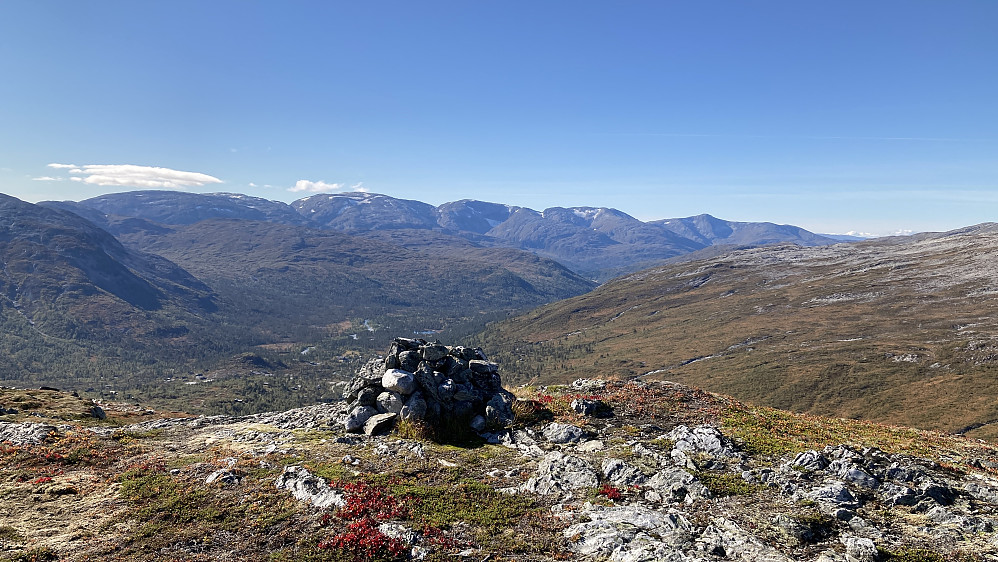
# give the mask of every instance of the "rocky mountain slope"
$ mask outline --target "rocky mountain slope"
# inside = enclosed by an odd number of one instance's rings
[[[554,207],[540,212],[522,207],[471,200],[451,202],[435,207],[423,202],[367,193],[318,194],[288,204],[235,194],[198,194],[158,191],[141,191],[105,195],[79,202],[48,202],[43,204],[73,210],[98,223],[111,221],[112,230],[121,227],[120,217],[139,218],[166,225],[185,225],[208,219],[241,219],[299,225],[358,234],[402,230],[411,238],[430,237],[440,242],[431,232],[442,232],[481,246],[516,248],[558,261],[577,272],[600,281],[714,245],[758,246],[781,241],[811,246],[837,242],[794,226],[726,221],[706,215],[649,222],[643,222],[615,209],[586,207],[566,208]]]
[[[3,336],[0,340],[0,379],[15,380],[32,378],[36,381],[72,378],[76,369],[64,370],[70,357],[75,357],[84,371],[94,344],[115,348],[128,340],[135,346],[156,348],[165,353],[193,342],[189,340],[200,324],[199,318],[216,310],[215,296],[209,287],[175,264],[159,256],[129,250],[107,232],[74,214],[41,207],[0,195],[0,258],[4,266],[0,283],[0,320],[3,326]]]
[[[607,283],[591,293],[546,306],[492,328],[479,340],[517,381],[567,381],[580,376],[631,379],[665,378],[774,407],[993,437],[998,416],[998,387],[994,385],[998,344],[998,271],[992,260],[998,249],[998,225],[987,224],[951,232],[811,248],[792,246],[747,249],[700,260],[645,270]]]
[[[316,333],[344,337],[366,328],[355,325],[354,319],[369,319],[400,333],[447,327],[465,319],[518,311],[590,291],[595,285],[554,262],[522,252],[450,245],[445,253],[427,246],[402,248],[393,241],[354,236],[348,234],[267,222],[238,220],[208,220],[189,225],[155,226],[154,230],[138,229],[117,234],[127,245],[166,257],[186,268],[216,290],[224,306],[220,313],[233,317],[232,322],[253,328],[272,341],[292,341],[314,326]]]
[[[998,449],[982,442],[921,431],[757,408],[675,383],[583,379],[563,387],[515,387],[514,420],[471,441],[444,445],[425,439],[420,425],[399,425],[390,435],[345,433],[346,405],[335,403],[244,417],[195,417],[154,412],[129,404],[92,404],[58,392],[0,389],[0,488],[5,508],[0,516],[0,560],[433,560],[576,560],[685,561],[747,560],[835,562],[993,560],[998,554]],[[443,353],[463,357],[463,350],[444,347]]]

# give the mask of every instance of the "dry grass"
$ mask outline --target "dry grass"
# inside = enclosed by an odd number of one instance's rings
[[[511,379],[536,384],[566,383],[578,377],[627,379],[644,376],[688,384],[762,405],[829,416],[863,419],[950,432],[966,430],[977,437],[998,437],[998,431],[988,424],[998,418],[998,299],[979,293],[998,284],[998,270],[980,259],[998,249],[998,237],[967,236],[958,244],[870,244],[837,248],[760,249],[643,272],[608,283],[589,294],[543,307],[521,317],[494,326],[477,342],[490,351]]]

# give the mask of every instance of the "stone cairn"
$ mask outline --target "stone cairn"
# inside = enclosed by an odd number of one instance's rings
[[[344,398],[349,404],[349,412],[344,423],[347,431],[372,435],[390,430],[399,419],[424,424],[434,430],[438,436],[447,439],[440,433],[465,431],[469,428],[478,433],[500,430],[510,425],[514,417],[512,410],[515,397],[503,388],[497,365],[488,361],[481,349],[430,343],[422,339],[395,338],[384,359],[374,359],[362,366],[344,391]]]

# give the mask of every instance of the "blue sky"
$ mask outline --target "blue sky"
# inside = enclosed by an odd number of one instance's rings
[[[887,234],[901,230],[942,230],[998,219],[998,1],[638,1],[620,2],[558,1],[201,1],[141,2],[8,0],[0,4],[0,191],[30,201],[83,198],[144,187],[176,188],[196,192],[229,191],[288,201],[319,191],[362,189],[436,204],[468,197],[541,209],[552,206],[610,206],[646,220],[709,213],[726,219],[793,223],[818,232]]]

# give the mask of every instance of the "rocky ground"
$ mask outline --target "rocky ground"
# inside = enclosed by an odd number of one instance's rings
[[[337,403],[245,417],[189,417],[151,412],[133,405],[94,405],[59,392],[0,390],[0,512],[0,560],[569,560],[773,561],[998,560],[998,448],[983,442],[900,428],[748,407],[732,400],[668,382],[627,383],[582,379],[566,387],[515,388],[514,421],[479,438],[443,445],[423,437],[418,424],[401,424],[387,436],[346,433],[347,403]]]

